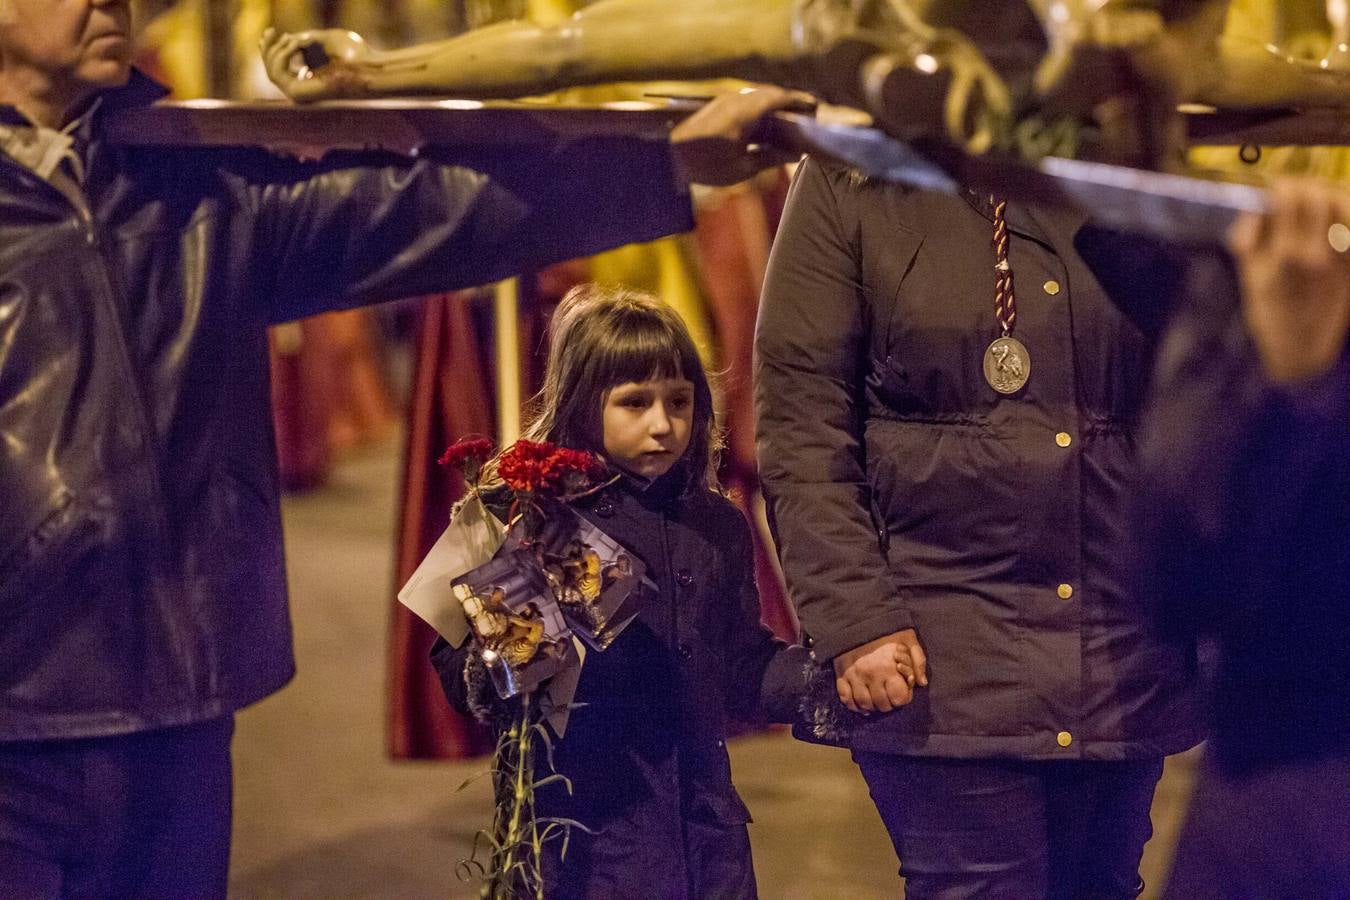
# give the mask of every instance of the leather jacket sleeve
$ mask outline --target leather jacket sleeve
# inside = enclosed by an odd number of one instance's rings
[[[585,139],[550,148],[521,148],[488,158],[450,161],[429,157],[414,160],[382,154],[334,154],[317,163],[271,157],[239,173],[244,201],[255,217],[253,246],[261,258],[256,271],[273,282],[258,293],[271,298],[270,320],[283,321],[324,311],[483,284],[564,259],[589,255],[629,242],[644,241],[692,228],[692,213],[685,188],[676,181],[667,144],[623,138]]]
[[[826,170],[809,158],[797,173],[772,251],[757,325],[755,376],[758,453],[762,477],[789,592],[818,657],[826,660],[881,636],[912,627],[912,619],[891,578],[871,510],[872,498],[864,461],[862,379],[869,351],[861,278],[844,207]]]

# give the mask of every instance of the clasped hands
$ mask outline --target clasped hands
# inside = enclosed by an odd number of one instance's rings
[[[927,685],[926,656],[913,629],[906,629],[874,640],[839,655],[833,661],[839,699],[847,708],[856,713],[889,712],[910,702],[915,688]]]

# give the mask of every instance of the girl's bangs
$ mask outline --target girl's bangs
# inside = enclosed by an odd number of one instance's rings
[[[607,389],[620,384],[658,379],[691,378],[693,372],[688,355],[694,348],[685,346],[678,336],[658,323],[645,323],[648,327],[632,327],[633,323],[625,323],[628,327],[616,328],[597,356],[595,373],[596,381]]]

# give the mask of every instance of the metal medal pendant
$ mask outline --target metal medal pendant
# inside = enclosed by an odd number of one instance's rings
[[[1031,367],[1029,354],[1025,346],[1013,337],[1005,335],[994,340],[985,351],[983,362],[983,373],[987,381],[994,390],[1005,395],[1015,394],[1025,386],[1029,378]]]

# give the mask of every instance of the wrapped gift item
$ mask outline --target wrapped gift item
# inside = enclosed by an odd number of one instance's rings
[[[658,590],[647,576],[644,563],[593,524],[569,509],[561,508],[551,512],[546,533],[539,545],[544,572],[554,590],[563,614],[574,632],[596,651],[605,650],[635,617],[647,599]]]
[[[507,698],[532,689],[551,676],[578,662],[571,638],[571,631],[534,553],[509,541],[492,560],[453,580],[453,591],[460,602],[482,658],[501,697]]]
[[[470,631],[460,600],[453,590],[454,579],[491,560],[506,539],[506,527],[485,508],[480,495],[475,490],[457,507],[450,524],[398,594],[398,600],[429,624],[454,647],[462,646]]]

